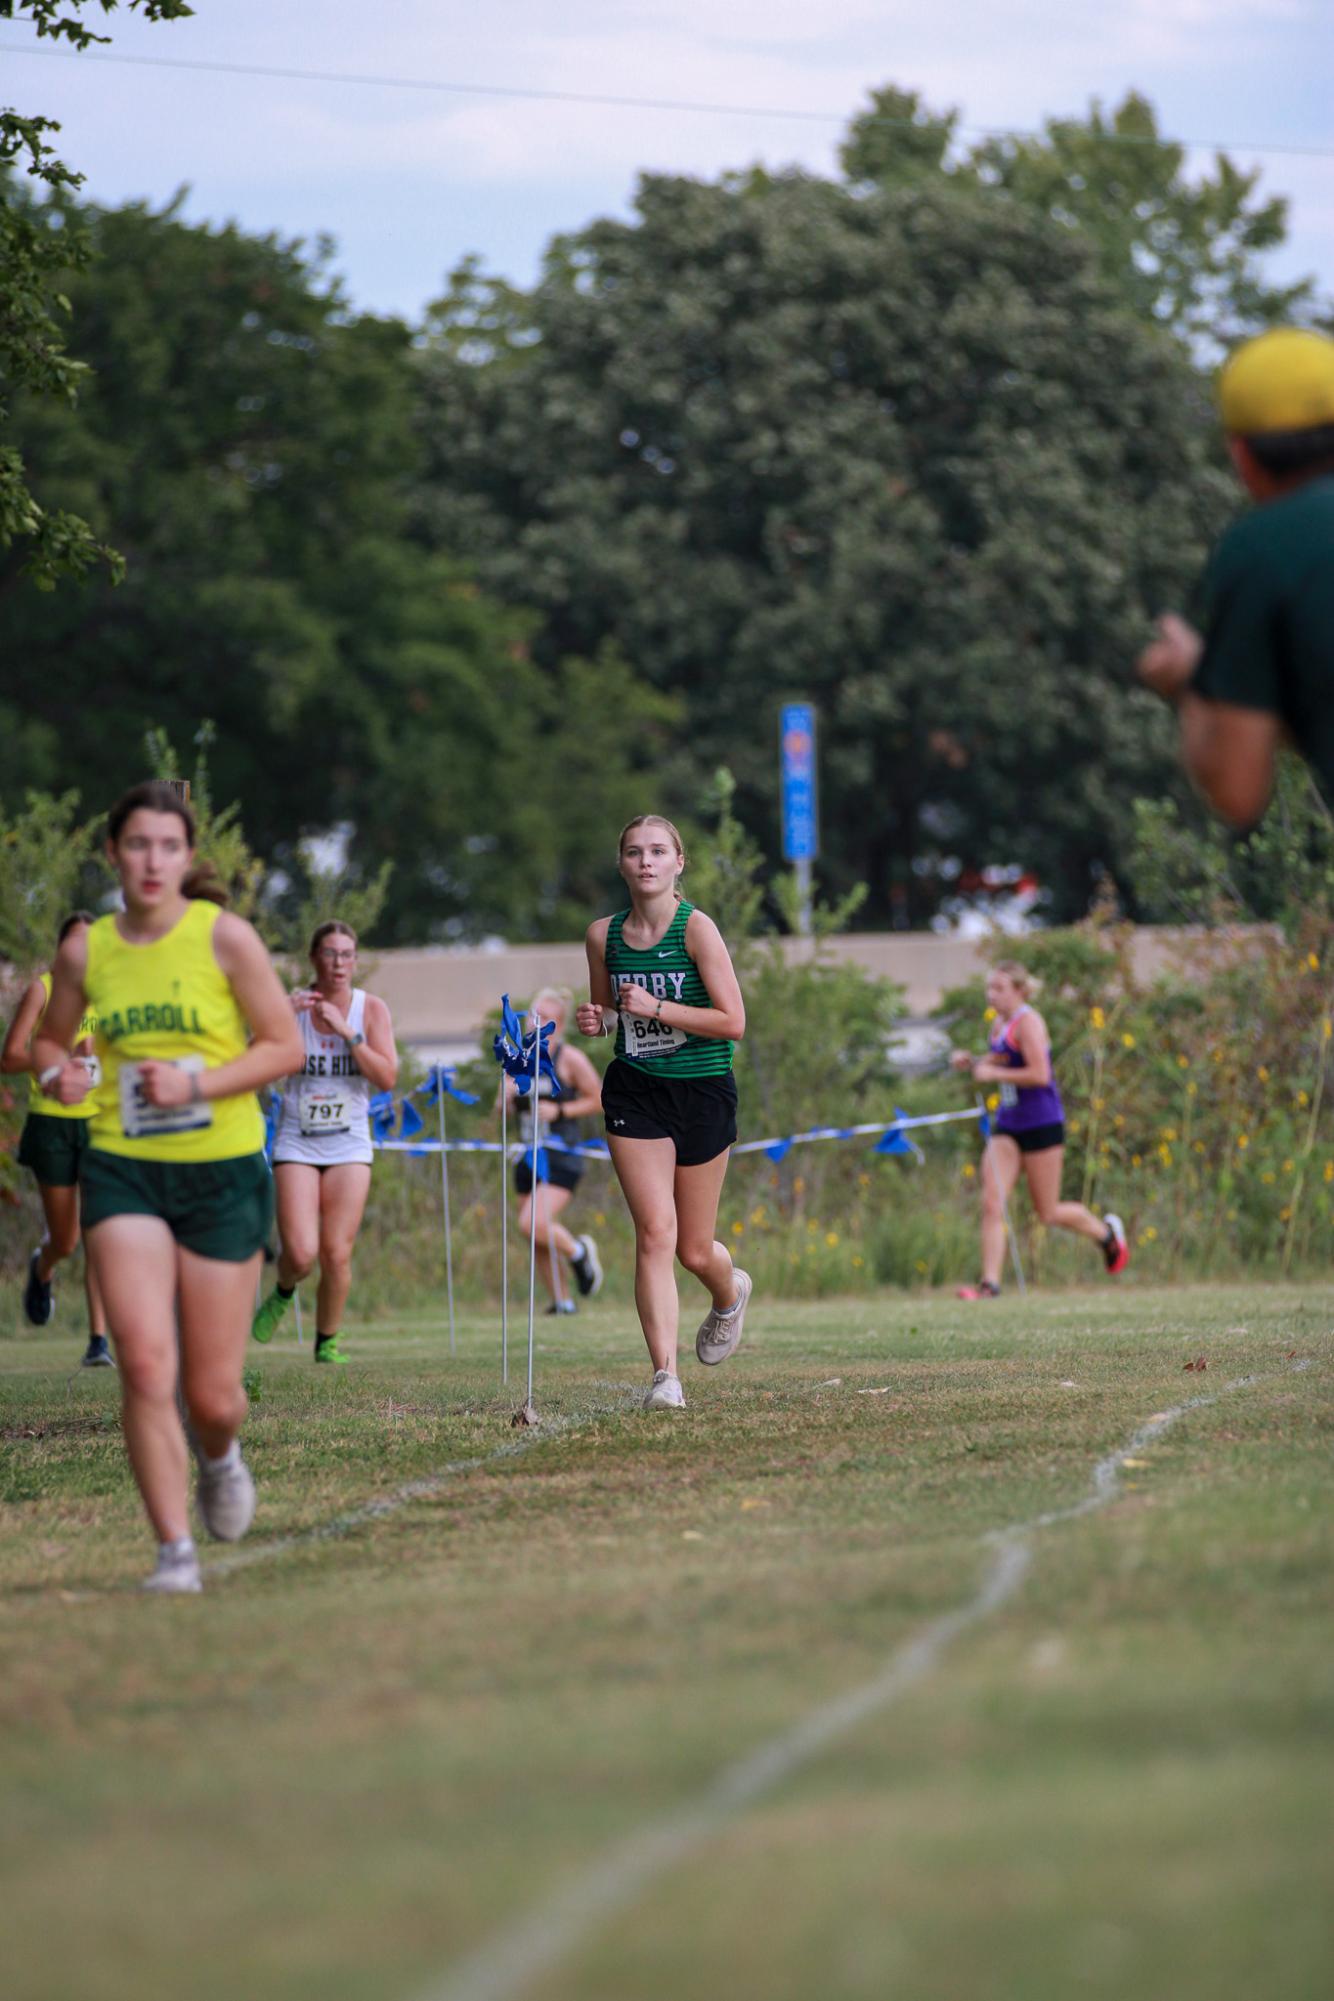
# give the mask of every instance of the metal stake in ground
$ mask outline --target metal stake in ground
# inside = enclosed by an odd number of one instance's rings
[[[1012,1224],[1006,1195],[992,1151],[992,1141],[990,1119],[985,1106],[979,1102],[976,1108],[984,1141],[984,1168],[989,1165],[1000,1197],[1007,1240],[1015,1271],[1018,1290],[1022,1297],[1026,1292],[1025,1280],[1016,1237]]]
[[[501,1107],[500,1190],[501,1244],[502,1378],[502,1387],[508,1384],[508,1350],[507,1327],[508,1287],[507,1175],[508,1165],[507,1130],[507,1099],[506,1078],[502,1071]]]
[[[533,1425],[539,1421],[533,1404],[535,1287],[536,1283],[536,1200],[530,1206],[530,1246],[528,1304],[527,1389],[526,1401],[515,1413],[511,1421],[514,1426]],[[533,1198],[537,1195],[540,1130],[538,1120],[542,1020],[535,1012],[532,1016],[533,1026],[533,1066],[531,1112],[531,1169]]]
[[[454,1293],[452,1259],[452,1239],[446,1128],[444,1080],[441,1067],[437,1065],[435,1078],[439,1117],[443,1218],[446,1264],[450,1354],[456,1353]]]

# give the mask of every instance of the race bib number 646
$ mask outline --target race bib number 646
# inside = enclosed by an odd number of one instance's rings
[[[685,1046],[687,1038],[686,1031],[670,1026],[656,1016],[643,1017],[622,1011],[620,1017],[624,1030],[624,1054],[633,1060],[669,1056]]]

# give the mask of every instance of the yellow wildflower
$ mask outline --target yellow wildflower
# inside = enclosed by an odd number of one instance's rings
[[[739,1237],[744,1233],[744,1224],[738,1220],[731,1225],[733,1235]]]
[[[1142,1164],[1142,1156],[1135,1153],[1132,1157],[1132,1167],[1138,1169]]]
[[[1158,1233],[1155,1226],[1150,1225],[1139,1233],[1141,1241],[1152,1241],[1156,1240]]]
[[[1309,1095],[1304,1089],[1297,1092],[1296,1102],[1299,1107],[1304,1108],[1309,1105]]]
[[[839,1235],[835,1232],[828,1232],[825,1236],[825,1243],[828,1248],[836,1248],[840,1240]]]
[[[1309,968],[1314,971],[1318,971],[1320,966],[1320,961],[1317,955],[1314,951],[1309,951],[1307,958],[1307,963]]]
[[[1270,1079],[1270,1072],[1267,1066],[1261,1064],[1257,1069],[1256,1073],[1257,1079],[1263,1083],[1267,1083]]]
[[[1283,1161],[1283,1173],[1292,1173],[1294,1170],[1294,1162],[1290,1159]]]
[[[1244,1133],[1237,1135],[1236,1146],[1243,1151],[1249,1147],[1249,1136]]]
[[[988,1111],[995,1111],[999,1105],[999,1094],[994,1092],[986,1097],[985,1104]]]
[[[1179,1068],[1184,1069],[1189,1068],[1189,1059],[1183,1054],[1178,1054],[1176,1060]]]
[[[1276,1182],[1276,1177],[1272,1170],[1263,1172],[1261,1179],[1264,1184],[1272,1184]]]
[[[1129,1050],[1135,1049],[1136,1044],[1136,1040],[1133,1034],[1127,1032],[1122,1035],[1121,1039],[1123,1047]]]
[[[962,1170],[962,1174],[964,1178],[974,1178],[976,1171],[973,1163],[965,1163]]]
[[[997,1017],[997,1010],[993,1007],[989,1005],[984,1009],[983,1020],[986,1022],[994,1021]]]
[[[1105,1026],[1105,1017],[1103,1009],[1099,1006],[1094,1006],[1090,1012],[1090,1026],[1096,1030],[1102,1030]]]
[[[853,1267],[859,1269],[863,1267],[864,1261],[860,1255],[854,1255],[851,1261]]]
[[[1323,1175],[1324,1181],[1327,1183],[1334,1181],[1334,1161],[1327,1161],[1324,1166]]]

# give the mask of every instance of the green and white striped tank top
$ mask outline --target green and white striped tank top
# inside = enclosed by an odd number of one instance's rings
[[[608,924],[605,958],[614,997],[625,984],[638,984],[665,1001],[692,1007],[714,1006],[699,970],[685,948],[687,923],[694,906],[683,899],[678,906],[670,926],[658,944],[646,950],[634,950],[623,941],[622,927],[629,910],[613,915]],[[661,1077],[694,1078],[729,1074],[733,1063],[732,1041],[692,1035],[661,1020],[620,1014],[615,1047],[615,1056],[635,1061],[636,1068]]]

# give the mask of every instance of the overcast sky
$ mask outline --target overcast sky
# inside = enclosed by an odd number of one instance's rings
[[[1150,97],[1169,135],[1228,146],[1240,164],[1262,166],[1264,189],[1292,197],[1291,246],[1271,266],[1277,276],[1315,271],[1325,292],[1334,291],[1334,49],[1330,0],[914,0],[493,0],[490,8],[432,0],[198,0],[194,20],[152,26],[121,10],[110,18],[115,55],[311,69],[459,84],[672,99],[764,109],[766,116],[609,107],[117,65],[13,52],[34,47],[31,30],[0,22],[0,98],[63,121],[62,149],[98,201],[164,200],[188,182],[187,216],[301,237],[330,232],[354,302],[415,318],[465,252],[478,252],[486,268],[526,284],[551,234],[629,209],[637,172],[648,169],[710,176],[757,161],[832,172],[841,131],[872,88],[893,80],[978,127],[1033,127],[1050,115],[1080,114],[1093,96],[1113,105],[1132,86]],[[1328,148],[1329,158],[1257,149]]]

